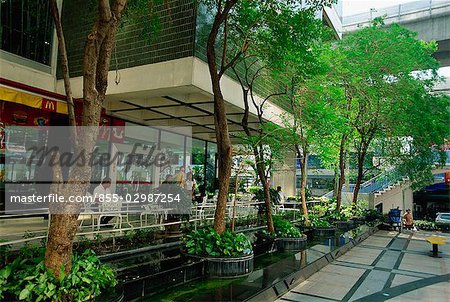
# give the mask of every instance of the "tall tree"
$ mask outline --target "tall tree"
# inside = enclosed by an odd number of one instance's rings
[[[69,123],[72,127],[71,136],[72,145],[74,154],[85,154],[84,158],[79,157],[71,167],[68,177],[64,179],[61,170],[60,153],[54,154],[54,162],[59,163],[54,166],[53,173],[53,183],[51,189],[54,193],[64,196],[85,196],[91,177],[91,168],[89,164],[97,138],[97,128],[99,124],[102,105],[105,99],[108,85],[108,75],[110,63],[118,29],[128,4],[139,11],[138,15],[150,14],[154,17],[153,7],[159,1],[133,0],[96,0],[97,9],[91,31],[87,36],[83,56],[83,97],[81,122],[77,124],[74,112],[74,106],[70,81],[68,55],[61,20],[60,10],[56,0],[50,0],[52,14],[57,34],[60,61],[68,105]],[[72,244],[78,228],[77,219],[81,208],[81,203],[70,203],[68,204],[50,206],[51,215],[45,257],[45,265],[58,279],[63,269],[67,275],[71,270],[72,252]]]
[[[99,126],[101,108],[105,97],[108,83],[107,78],[114,43],[117,31],[127,0],[116,0],[111,4],[109,0],[99,0],[96,19],[91,31],[87,37],[84,52],[83,89],[83,114],[81,120],[81,126]],[[67,274],[71,270],[72,248],[72,243],[78,227],[77,220],[81,204],[70,204],[58,209],[51,207],[55,213],[51,215],[45,258],[45,266],[59,278],[62,266]],[[54,166],[54,179],[52,187],[52,191],[64,196],[76,195],[84,196],[89,184],[91,169],[88,164],[80,162],[72,167],[68,179],[64,181],[60,166]],[[69,111],[70,125],[77,126],[74,114],[74,108],[70,83],[66,46],[59,11],[55,0],[50,0],[52,13],[57,31],[58,44]],[[80,133],[76,130],[71,132],[73,145],[75,154],[86,151],[88,162],[90,158],[98,134],[94,131],[84,131]],[[55,159],[59,160],[59,155],[55,154]]]
[[[222,233],[225,229],[226,206],[232,165],[232,147],[228,129],[227,117],[226,113],[225,102],[220,82],[224,74],[239,57],[244,52],[247,50],[249,41],[244,41],[241,48],[231,59],[227,57],[228,51],[227,47],[228,43],[228,30],[229,16],[231,11],[236,5],[239,0],[221,0],[217,1],[212,1],[208,3],[214,11],[214,19],[209,34],[206,47],[206,51],[208,64],[212,87],[214,103],[214,115],[215,129],[218,153],[218,167],[219,191],[214,220],[214,228],[217,233]],[[219,59],[217,52],[218,47],[222,48],[222,57]],[[218,42],[219,37],[223,39]]]
[[[302,120],[295,117],[302,111],[298,111],[299,107],[297,102],[299,89],[309,77],[322,71],[322,64],[318,58],[322,45],[322,40],[324,36],[324,29],[320,21],[315,19],[315,17],[317,7],[313,6],[306,9],[300,10],[289,9],[281,12],[277,23],[271,24],[270,33],[264,36],[264,44],[268,46],[265,51],[265,61],[270,67],[273,77],[279,81],[286,92],[285,106],[293,118],[294,124],[290,126],[292,130],[298,127],[298,123]],[[300,161],[300,167],[302,176],[301,183],[302,208],[307,222],[308,212],[306,205],[306,183],[307,157],[309,152],[307,144],[301,144],[301,140],[290,141],[294,144],[296,156]],[[327,3],[319,3],[323,5]]]
[[[405,126],[412,117],[408,112],[404,110],[403,118],[393,117],[391,112],[396,112],[396,108],[402,107],[411,98],[412,88],[418,86],[423,87],[422,98],[431,93],[430,88],[438,79],[435,73],[439,63],[431,56],[436,46],[434,42],[427,43],[416,39],[416,34],[396,24],[385,27],[381,19],[376,19],[372,25],[354,33],[350,34],[337,44],[333,50],[335,54],[331,68],[334,73],[334,82],[343,88],[349,109],[348,118],[354,134],[352,148],[355,153],[357,162],[357,174],[353,198],[353,202],[357,201],[362,181],[369,170],[366,166],[368,155],[375,142],[379,142],[389,138],[394,139],[399,133],[397,129]]]

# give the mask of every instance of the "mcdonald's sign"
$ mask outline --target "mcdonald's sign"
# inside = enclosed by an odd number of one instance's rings
[[[56,112],[57,110],[57,105],[56,101],[49,100],[45,99],[42,99],[42,108],[40,109],[47,111]]]

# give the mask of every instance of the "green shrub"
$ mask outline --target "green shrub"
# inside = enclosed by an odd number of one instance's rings
[[[310,222],[310,226],[313,227],[319,228],[322,227],[331,227],[331,226],[330,222],[325,219],[314,214],[309,214],[308,217]]]
[[[273,188],[269,188],[269,192],[271,204],[274,205],[279,205],[281,200],[280,196],[277,190]],[[264,202],[265,200],[264,192],[263,188],[256,187],[257,189],[252,190],[253,192],[251,193],[255,194],[254,200],[255,199],[260,202]]]
[[[256,194],[257,191],[261,190],[261,188],[257,186],[251,186],[249,187],[248,188],[248,192],[254,194]]]
[[[342,211],[338,212],[334,211],[325,216],[324,219],[330,221],[348,221],[351,217],[351,215],[348,215],[349,211]]]
[[[437,230],[437,228],[435,222],[433,222],[422,220],[418,220],[414,221],[414,224],[418,229],[423,230],[431,230],[429,231]]]
[[[378,220],[382,221],[383,219],[383,214],[380,212],[376,210],[372,209],[368,210],[367,210],[365,215],[366,219],[367,222]]]
[[[302,234],[299,229],[294,226],[290,221],[286,220],[285,220],[280,216],[273,216],[273,221],[276,234],[276,237],[281,238],[298,238],[302,237]]]
[[[436,229],[442,231],[450,231],[450,223],[440,222],[435,222]]]
[[[62,269],[59,281],[54,276],[54,275],[45,269],[44,260],[44,249],[34,249],[25,251],[11,263],[4,267],[0,272],[0,299],[4,299],[6,294],[18,300],[31,301],[84,301],[91,300],[100,294],[102,290],[113,287],[117,284],[114,273],[111,268],[101,264],[100,261],[93,251],[87,250],[82,254],[74,254],[72,262],[72,270],[67,276]]]
[[[252,246],[248,238],[243,233],[234,233],[228,230],[224,231],[220,236],[213,228],[203,228],[205,229],[195,230],[186,235],[184,239],[188,254],[201,256],[222,257],[233,257],[246,255],[250,255],[252,252]]]

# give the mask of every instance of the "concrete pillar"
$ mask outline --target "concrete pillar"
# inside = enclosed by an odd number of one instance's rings
[[[286,196],[296,195],[296,160],[294,153],[287,155],[283,163],[276,164],[272,170],[271,181],[270,183],[271,187],[276,188],[277,186],[281,186],[283,191]]]

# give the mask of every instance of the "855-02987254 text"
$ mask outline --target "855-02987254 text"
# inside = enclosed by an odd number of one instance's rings
[[[80,196],[78,195],[74,195],[66,196],[58,194],[39,195],[35,194],[29,195],[10,195],[10,203],[71,203],[96,202],[119,202],[124,201],[130,203],[179,203],[181,199],[179,194],[152,193],[148,194],[138,193],[133,194],[126,194],[122,196],[118,194],[109,194],[89,195]]]

